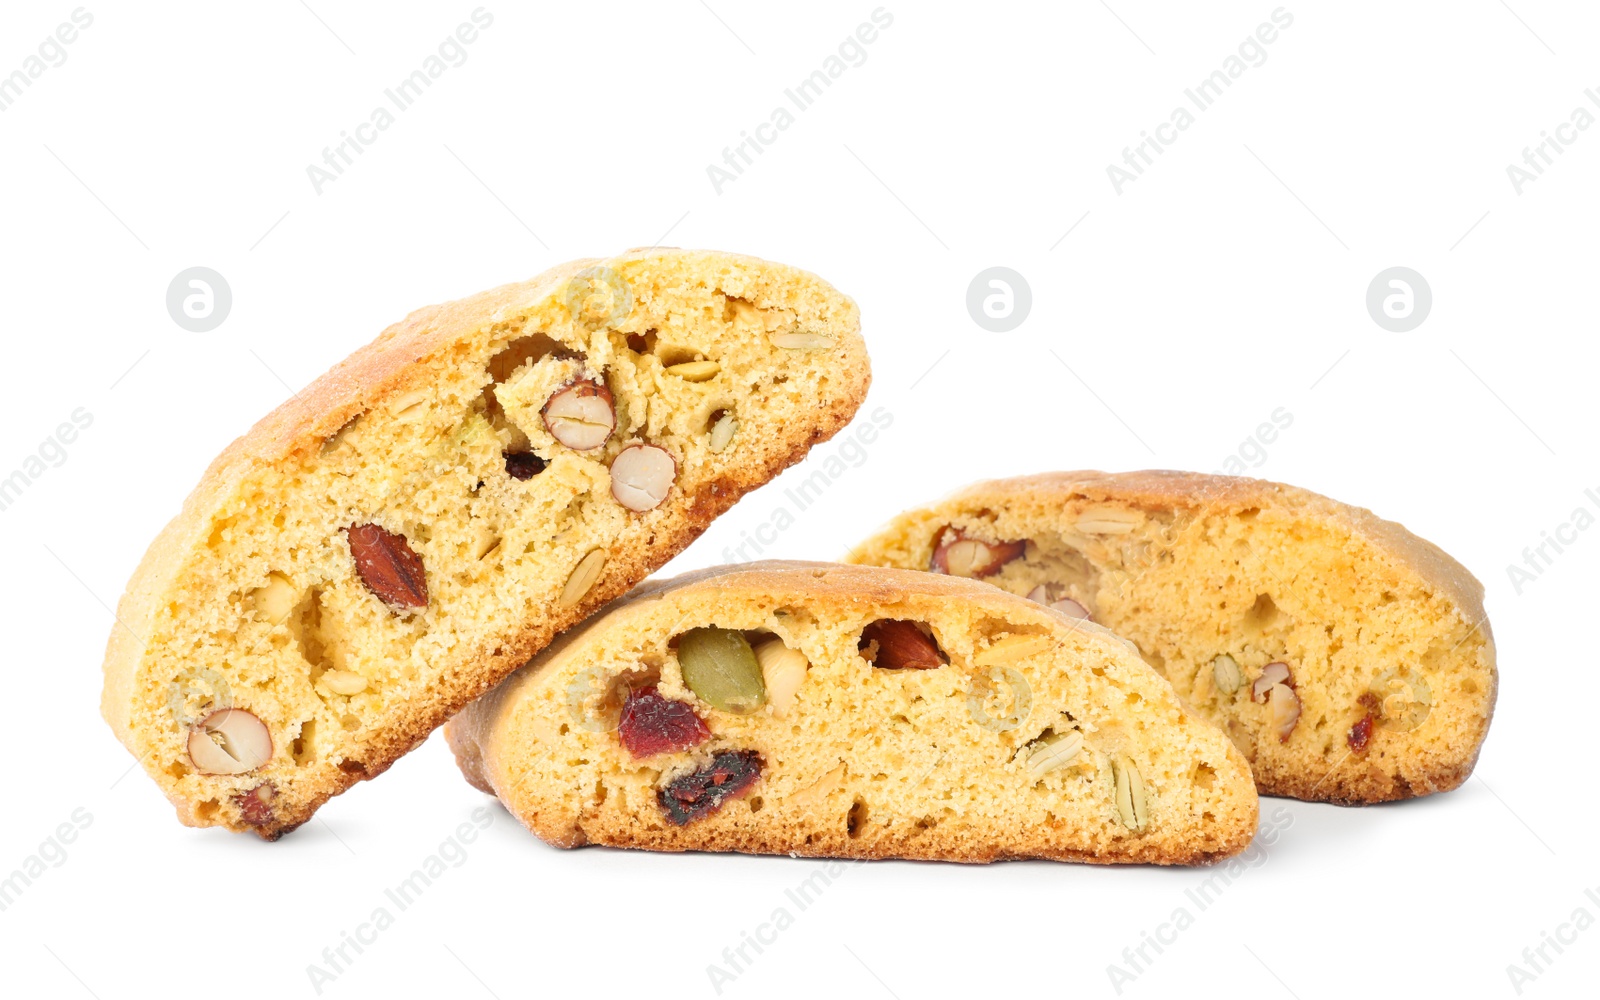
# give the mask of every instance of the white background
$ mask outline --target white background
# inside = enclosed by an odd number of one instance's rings
[[[1219,470],[1278,406],[1294,417],[1252,471],[1374,509],[1449,549],[1484,580],[1503,670],[1499,710],[1476,775],[1457,792],[1368,810],[1264,800],[1288,825],[1208,910],[1184,896],[1211,872],[1015,863],[978,868],[889,862],[851,868],[803,913],[783,895],[820,866],[801,859],[551,850],[499,810],[465,856],[323,990],[323,996],[715,996],[707,968],[784,906],[796,919],[730,982],[722,996],[1116,996],[1108,969],[1184,906],[1195,919],[1121,991],[1124,996],[1515,996],[1507,968],[1582,907],[1599,918],[1593,625],[1600,531],[1587,531],[1518,595],[1506,570],[1600,491],[1594,432],[1597,127],[1585,131],[1519,195],[1505,170],[1600,88],[1594,10],[1545,0],[1287,6],[1294,24],[1120,196],[1105,171],[1271,16],[1274,3],[886,5],[894,24],[744,174],[717,194],[705,171],[871,16],[875,2],[490,4],[493,26],[335,182],[316,193],[305,170],[446,39],[476,4],[92,4],[93,24],[0,117],[0,271],[6,342],[0,476],[10,474],[79,406],[94,422],[0,518],[0,593],[7,639],[0,875],[23,863],[78,809],[93,820],[0,916],[6,996],[315,996],[307,971],[486,800],[464,784],[438,738],[277,844],[184,827],[97,716],[102,649],[123,582],[212,456],[269,409],[412,308],[528,276],[560,261],[657,243],[743,251],[813,269],[858,300],[876,374],[865,412],[884,407],[894,424],[765,554],[832,558],[894,513],[977,478],[1062,468]],[[172,276],[194,264],[215,268],[232,285],[232,314],[209,334],[180,330],[163,304]],[[1387,333],[1366,312],[1367,283],[1393,265],[1416,268],[1432,285],[1433,313],[1411,333]],[[971,277],[1001,264],[1030,282],[1033,311],[1015,332],[983,332],[963,304]],[[807,467],[739,504],[673,567],[709,565],[771,518]],[[0,74],[16,69],[73,10],[70,3],[7,4],[0,16]],[[1586,929],[1523,993],[1573,997],[1600,976],[1600,928]]]

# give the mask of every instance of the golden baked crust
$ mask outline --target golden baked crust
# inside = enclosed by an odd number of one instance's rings
[[[1438,547],[1371,513],[1286,484],[1161,470],[1115,474],[1087,471],[1051,473],[973,484],[940,503],[904,513],[846,557],[848,562],[927,569],[945,527],[988,542],[1030,539],[1026,554],[985,579],[1013,593],[1029,593],[1042,584],[1085,605],[1099,622],[1130,638],[1199,714],[1226,729],[1251,761],[1261,794],[1352,804],[1402,799],[1456,788],[1471,772],[1490,724],[1497,690],[1494,646],[1477,579]],[[1301,715],[1285,741],[1268,707],[1252,697],[1251,683],[1273,661],[1290,664]],[[1242,668],[1245,686],[1232,696],[1218,689],[1214,657],[1226,653]],[[1104,531],[1120,511],[1133,523],[1124,534]]]
[[[1246,848],[1257,828],[1257,801],[1247,764],[1224,735],[1189,714],[1125,639],[977,582],[923,573],[819,563],[772,562],[715,568],[645,585],[561,637],[524,668],[451,720],[445,734],[469,783],[499,798],[534,834],[561,848],[595,844],[673,851],[717,850],[833,857],[930,859],[969,862],[1038,858],[1104,863],[1194,864],[1228,856]],[[685,682],[679,655],[685,633],[701,627],[734,628],[761,644],[778,640],[810,661],[803,680],[780,715],[770,676],[767,704],[748,715],[719,710]],[[711,732],[707,743],[636,759],[624,746],[615,713],[619,703],[652,689],[674,702],[691,705]],[[681,825],[670,820],[657,791],[724,752],[759,752],[762,774],[748,793]],[[861,631],[885,617],[926,623],[949,662],[934,669],[886,669],[863,658]],[[1122,820],[1112,759],[1138,770],[1149,812],[1137,830]],[[1073,732],[1084,740],[1077,758],[1038,777],[1027,768],[1040,739]]]
[[[846,424],[864,397],[870,377],[855,304],[812,274],[748,257],[703,251],[650,249],[560,265],[532,279],[411,313],[268,415],[216,459],[132,575],[107,647],[102,714],[191,825],[220,825],[273,839],[307,819],[326,798],[381,772],[457,710],[526,660],[561,630],[627,589],[686,546],[720,513]],[[405,536],[427,567],[428,607],[420,613],[388,609],[356,576],[344,529],[368,521]],[[265,714],[275,751],[268,766],[237,776],[199,774],[187,758],[187,732],[206,711],[233,705]],[[617,426],[603,449],[587,454],[564,448],[546,431],[535,394],[572,373],[602,379],[614,394]],[[675,459],[673,488],[656,509],[632,514],[612,498],[606,466],[626,443],[658,443]],[[564,581],[586,548],[609,550],[599,579],[569,607],[558,602]],[[549,463],[529,482],[513,482],[500,455],[528,450]],[[344,701],[323,679],[335,669],[361,676],[366,688]],[[706,358],[722,360],[717,374],[673,375],[672,364]],[[284,622],[266,611],[272,586],[284,587],[295,610]],[[733,441],[711,442],[711,422],[721,414],[737,414]],[[804,333],[803,348],[777,347],[783,333]],[[238,798],[267,784],[255,804]]]

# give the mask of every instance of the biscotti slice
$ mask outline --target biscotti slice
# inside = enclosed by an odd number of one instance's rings
[[[837,857],[936,859],[978,863],[1007,858],[1184,864],[1224,857],[1245,848],[1257,828],[1257,800],[1246,762],[1222,733],[1185,712],[1171,690],[1126,641],[1038,604],[975,582],[910,572],[816,563],[774,562],[713,569],[647,585],[565,637],[445,727],[467,780],[500,799],[534,834],[559,847],[599,844],[672,851],[713,850]]]
[[[1495,651],[1477,579],[1444,552],[1392,522],[1308,491],[1259,480],[1174,472],[1066,472],[976,484],[939,503],[903,514],[848,557],[854,563],[924,569],[983,580],[1089,619],[1131,639],[1193,709],[1227,731],[1250,760],[1261,793],[1349,804],[1402,799],[1456,788],[1470,775],[1489,725],[1497,690]]]
[[[190,825],[217,825],[274,838],[307,819],[326,798],[384,770],[458,709],[523,663],[551,639],[679,552],[720,513],[845,425],[862,400],[870,378],[855,305],[817,277],[794,268],[730,254],[654,249],[564,265],[528,281],[416,312],[314,382],[226,450],[148,552],[123,597],[106,657],[103,715]]]

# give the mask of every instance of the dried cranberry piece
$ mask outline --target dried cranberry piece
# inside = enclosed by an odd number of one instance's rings
[[[680,776],[657,791],[657,799],[668,821],[674,825],[681,826],[714,812],[730,799],[736,798],[753,786],[760,777],[765,762],[755,750],[729,750],[715,754],[710,764],[698,771]]]
[[[1347,742],[1352,751],[1358,753],[1363,752],[1366,748],[1371,735],[1373,720],[1372,715],[1367,715],[1352,726],[1347,737]]]
[[[1381,708],[1377,699],[1372,693],[1366,692],[1358,700],[1359,704],[1367,710],[1366,715],[1352,726],[1347,737],[1347,743],[1353,752],[1360,753],[1365,751],[1371,736],[1374,721]]]
[[[508,474],[514,479],[521,481],[529,480],[545,469],[546,462],[534,453],[530,452],[504,453],[505,468]]]
[[[634,758],[644,758],[655,754],[685,750],[699,745],[709,738],[710,732],[690,703],[669,699],[660,695],[656,687],[651,686],[630,693],[622,710],[618,731],[622,744]]]

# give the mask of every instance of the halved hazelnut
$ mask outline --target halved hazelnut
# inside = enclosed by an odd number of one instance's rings
[[[899,619],[881,619],[866,626],[861,634],[858,646],[864,657],[875,667],[886,669],[936,669],[948,662],[935,641],[919,622]]]
[[[541,413],[546,429],[561,444],[578,451],[592,450],[605,445],[615,427],[615,416],[612,393],[605,385],[597,381],[581,380],[566,385],[551,396],[542,409]]]
[[[243,709],[222,709],[209,714],[192,728],[188,741],[188,755],[193,766],[201,774],[224,775],[242,774],[256,769],[272,758],[273,744],[268,728],[253,714]]]
[[[636,444],[623,449],[613,460],[611,466],[611,491],[619,503],[633,511],[642,512],[653,509],[661,504],[673,485],[677,469],[675,459],[664,449],[654,445]]]
[[[1006,563],[1022,556],[1026,549],[1026,541],[988,543],[966,537],[956,529],[946,528],[938,536],[930,567],[933,572],[968,578],[981,578],[998,572]]]

